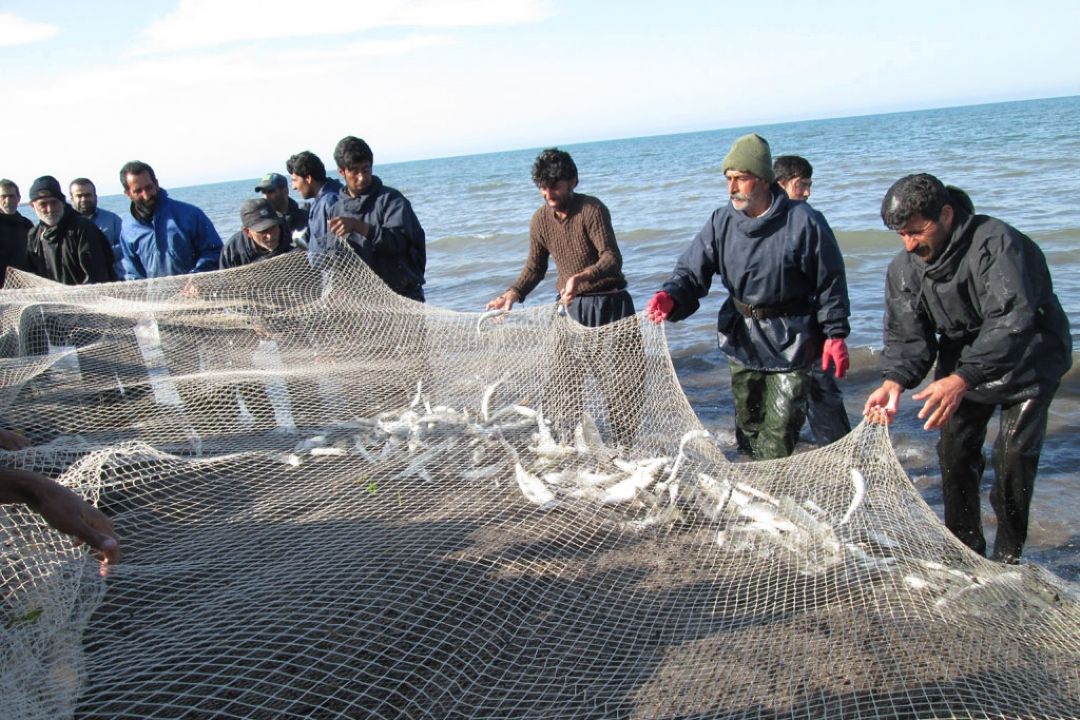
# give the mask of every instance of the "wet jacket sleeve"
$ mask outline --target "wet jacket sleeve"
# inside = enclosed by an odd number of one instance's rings
[[[938,345],[934,326],[928,314],[920,301],[920,286],[916,277],[906,271],[909,260],[903,253],[894,258],[888,270],[886,280],[884,326],[884,347],[881,366],[884,379],[895,381],[907,390],[918,385],[930,370],[937,355]]]
[[[1008,228],[1001,226],[999,230],[984,241],[974,276],[977,286],[973,291],[978,300],[983,321],[978,333],[973,342],[962,350],[955,372],[972,387],[1000,378],[1017,365],[1032,337],[1037,324],[1036,314],[1040,290],[1036,285],[1042,275],[1037,268],[1028,266],[1027,258],[1022,241],[1010,233]]]
[[[675,299],[676,306],[668,319],[673,322],[689,317],[700,307],[700,299],[709,293],[713,276],[717,274],[719,267],[719,254],[716,224],[717,213],[714,213],[678,260],[672,275],[662,288]]]
[[[850,308],[844,263],[838,244],[829,226],[819,214],[816,235],[817,245],[815,255],[817,259],[817,319],[825,338],[846,338],[850,331],[849,320]]]

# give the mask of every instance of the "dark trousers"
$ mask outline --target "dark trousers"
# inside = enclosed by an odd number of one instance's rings
[[[808,370],[795,370],[787,372],[766,372],[751,370],[735,362],[729,362],[736,415],[736,436],[739,449],[757,460],[788,457],[793,451],[805,419],[806,398],[810,382]]]
[[[997,532],[992,558],[1012,563],[1019,558],[1027,535],[1030,503],[1046,428],[1050,403],[1057,386],[1036,397],[1019,403],[1001,406],[999,433],[991,454],[995,478],[989,497],[997,519]],[[997,406],[963,401],[955,413],[943,427],[938,444],[938,452],[942,475],[945,524],[956,537],[981,556],[986,553],[986,543],[982,530],[980,500],[980,484],[985,465],[983,449],[988,424]]]
[[[815,442],[822,445],[832,444],[851,432],[851,424],[844,403],[843,396],[832,369],[823,372],[820,368],[820,362],[810,369],[810,380],[807,398],[807,421]]]

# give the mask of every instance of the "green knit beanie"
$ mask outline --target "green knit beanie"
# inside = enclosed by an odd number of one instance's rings
[[[739,138],[735,141],[723,161],[722,171],[734,170],[744,172],[748,172],[770,183],[774,181],[774,175],[770,148],[767,141],[755,133],[750,133]]]

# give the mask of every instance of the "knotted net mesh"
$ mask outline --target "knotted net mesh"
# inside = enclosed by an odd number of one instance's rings
[[[892,718],[973,717],[1074,718],[1080,716],[1080,606],[1075,587],[1034,566],[1002,566],[974,557],[948,534],[905,476],[883,427],[865,424],[834,445],[780,461],[734,464],[698,421],[678,386],[661,328],[634,317],[600,329],[583,328],[548,308],[517,310],[502,317],[448,311],[395,297],[348,251],[314,269],[299,252],[233,271],[73,289],[17,274],[2,295],[0,398],[7,422],[35,443],[3,460],[57,477],[113,517],[126,556],[104,579],[91,555],[20,506],[1,508],[0,718]]]

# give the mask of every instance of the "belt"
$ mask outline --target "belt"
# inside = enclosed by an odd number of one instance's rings
[[[736,298],[730,297],[737,312],[745,317],[760,320],[783,317],[812,315],[814,311],[812,307],[804,301],[794,301],[779,305],[771,306],[757,306],[745,304]]]

